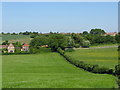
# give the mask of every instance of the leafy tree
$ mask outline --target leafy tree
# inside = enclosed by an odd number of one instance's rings
[[[1,44],[4,45],[8,45],[8,43],[9,45],[8,40],[6,40]]]
[[[49,43],[49,38],[44,35],[40,35],[42,36],[35,37],[35,38],[31,40],[30,45],[32,47],[40,47],[42,45],[48,45]]]
[[[115,38],[118,44],[119,42],[120,44],[120,31],[115,37]]]
[[[67,46],[68,45],[67,42],[68,42],[66,36],[61,34],[50,34],[49,39],[50,39],[49,46],[50,47],[52,51],[57,51],[57,50],[59,47],[64,50]]]
[[[82,36],[78,34],[72,33],[71,36],[74,40],[76,44],[80,43],[82,38],[84,38]]]
[[[22,47],[22,46],[21,42],[16,41],[18,42],[13,43],[15,47]]]
[[[89,32],[85,31],[84,30],[83,35],[88,35],[88,33]]]
[[[88,40],[83,39],[82,43],[81,44],[82,48],[83,47],[89,48],[90,44],[90,41]]]
[[[120,64],[119,64],[115,66],[115,73],[116,75],[120,75]]]
[[[97,34],[102,35],[100,34],[105,34],[105,31],[101,29],[96,29],[98,28],[94,29],[91,29],[90,34]]]
[[[68,47],[72,48],[76,45],[75,44],[74,40],[70,37],[69,36],[67,42],[68,40]]]

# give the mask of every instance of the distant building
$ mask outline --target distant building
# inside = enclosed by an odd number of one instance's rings
[[[48,47],[48,45],[43,45],[40,47]]]
[[[21,51],[29,51],[29,45],[28,44],[24,44],[23,46],[22,44],[22,48]]]
[[[15,52],[15,48],[13,44],[11,43],[10,43],[7,48],[9,54],[10,53],[14,53]]]
[[[7,48],[9,46],[7,45],[0,45],[0,49]]]
[[[115,32],[113,33],[105,33],[104,36],[111,35],[109,36],[114,36],[118,34]]]

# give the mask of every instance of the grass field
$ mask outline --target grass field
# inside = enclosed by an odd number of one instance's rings
[[[7,40],[12,43],[18,41],[23,43],[27,43],[27,45],[30,41],[30,36],[28,35],[4,35],[0,36],[3,38],[1,39],[0,43],[6,40]]]
[[[68,62],[61,56],[57,53],[53,52],[48,52],[50,53],[45,53],[29,55],[3,55],[2,57],[3,75],[2,79],[4,80],[2,82],[3,88],[110,88],[117,87],[116,80],[117,78],[111,75],[103,74],[95,74],[88,72],[87,72],[72,65]]]
[[[114,68],[116,64],[117,66],[118,62],[118,55],[117,48],[97,48],[93,49],[77,49],[73,52],[66,52],[66,55],[68,55],[75,59],[80,61],[84,61],[85,63],[92,64],[97,64],[101,66],[102,68],[102,66],[110,68]]]

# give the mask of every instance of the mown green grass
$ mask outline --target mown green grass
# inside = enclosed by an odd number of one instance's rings
[[[48,53],[35,54],[27,55],[3,55],[2,57],[3,75],[2,79],[4,80],[2,82],[3,88],[110,88],[117,87],[116,80],[117,78],[111,75],[103,74],[95,74],[88,72],[85,71],[74,66],[65,60],[60,54],[54,52],[50,52]]]
[[[113,69],[116,67],[114,66],[118,64],[118,53],[117,48],[96,48],[94,49],[77,49],[73,52],[66,52],[66,55],[68,55],[75,59],[80,61],[84,61],[85,63],[92,64],[97,64],[102,67],[114,68]]]
[[[2,35],[1,37],[3,38],[1,40],[3,41],[0,41],[1,42],[5,41],[6,40],[7,40],[12,43],[18,41],[23,43],[27,43],[27,45],[30,41],[30,35]]]

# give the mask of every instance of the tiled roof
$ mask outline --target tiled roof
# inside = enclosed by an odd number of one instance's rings
[[[29,46],[28,47],[30,46],[28,44],[25,44],[21,47],[25,46]]]
[[[0,45],[0,48],[7,48],[9,46],[7,45]]]
[[[116,35],[118,33],[107,33],[104,35]]]

